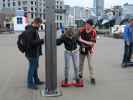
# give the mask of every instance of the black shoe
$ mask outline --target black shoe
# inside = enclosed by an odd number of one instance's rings
[[[127,64],[123,63],[121,65],[122,68],[126,68],[127,66]]]
[[[66,85],[68,83],[68,79],[66,77],[64,81]]]
[[[96,84],[96,81],[93,77],[91,80],[91,84],[94,85]]]
[[[34,83],[37,85],[43,85],[45,83],[43,81],[39,81],[39,82]]]
[[[37,89],[39,88],[35,85],[28,85],[28,89],[38,90]]]
[[[79,73],[79,78],[82,79],[84,77],[80,74]]]

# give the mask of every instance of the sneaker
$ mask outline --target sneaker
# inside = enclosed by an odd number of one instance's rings
[[[96,80],[93,78],[91,78],[91,84],[94,85],[96,84]]]
[[[35,85],[28,85],[28,89],[37,90],[39,88]]]
[[[79,73],[79,78],[82,79],[84,77],[80,74]]]
[[[127,66],[127,64],[126,63],[122,63],[121,66],[122,68],[126,68]]]

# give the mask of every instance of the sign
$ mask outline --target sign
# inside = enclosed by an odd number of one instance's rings
[[[24,16],[24,10],[16,10],[16,16]]]

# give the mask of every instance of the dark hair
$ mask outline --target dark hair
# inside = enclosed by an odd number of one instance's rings
[[[42,23],[42,19],[40,18],[35,18],[33,22],[37,24],[40,23]]]
[[[93,23],[93,21],[94,20],[90,19],[86,21],[86,23],[91,25],[92,27]]]

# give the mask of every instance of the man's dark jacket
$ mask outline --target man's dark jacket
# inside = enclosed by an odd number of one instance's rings
[[[42,47],[41,47],[44,42],[44,41],[42,38],[41,40],[38,33],[38,29],[34,27],[31,25],[30,25],[26,27],[26,33],[25,31],[26,35],[25,33],[26,37],[26,42],[27,40],[26,44],[27,42],[26,46],[26,50],[25,53],[26,57],[37,57],[41,55],[42,55]]]

